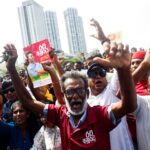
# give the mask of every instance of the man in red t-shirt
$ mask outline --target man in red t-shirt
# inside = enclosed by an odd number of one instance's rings
[[[138,52],[134,52],[132,56],[131,63],[131,71],[133,72],[137,69],[140,64],[144,59],[146,52],[144,51],[136,51]],[[136,93],[140,95],[148,95],[148,85],[147,87],[148,83],[148,77],[147,73],[144,77],[143,76],[141,80],[136,83]]]
[[[35,100],[33,102],[32,98],[23,85],[19,77],[15,67],[15,63],[17,58],[17,51],[14,45],[8,44],[4,47],[6,52],[10,55],[7,61],[6,67],[10,74],[15,88],[20,99],[24,104],[27,107],[33,111],[37,112],[42,113],[54,124],[60,127],[62,144],[62,150],[82,150],[86,149],[99,150],[110,150],[109,131],[113,129],[124,115],[135,110],[137,105],[136,98],[135,90],[132,77],[130,71],[130,55],[128,50],[128,46],[124,46],[121,44],[114,44],[110,45],[110,50],[108,53],[109,56],[107,60],[101,60],[101,63],[106,66],[116,68],[120,82],[121,100],[108,106],[98,106],[92,107],[88,106],[87,102],[88,94],[89,94],[87,78],[75,70],[64,74],[61,80],[61,84],[64,95],[64,99],[66,104],[60,107],[59,108],[51,104],[47,105]]]

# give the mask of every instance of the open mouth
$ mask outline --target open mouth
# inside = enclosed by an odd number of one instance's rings
[[[98,80],[100,81],[96,81],[95,83],[97,86],[102,85],[102,81]]]
[[[72,109],[75,110],[80,110],[82,106],[82,102],[73,102],[71,105]]]

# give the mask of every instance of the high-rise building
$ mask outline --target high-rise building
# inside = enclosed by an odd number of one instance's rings
[[[18,9],[19,18],[21,29],[22,37],[23,41],[23,45],[24,47],[30,45],[28,44],[34,43],[41,40],[46,39],[48,37],[47,34],[45,21],[44,16],[44,12],[43,7],[34,1],[32,0],[27,0],[29,1],[22,2],[22,6],[19,8]]]
[[[45,14],[45,18],[47,30],[48,36],[49,42],[50,40],[51,47],[55,48],[55,50],[61,50],[61,45],[59,31],[58,25],[56,12],[48,11],[46,11]]]
[[[67,34],[69,46],[69,50],[71,54],[74,54],[82,52],[85,53],[86,51],[86,45],[84,31],[82,19],[79,15],[78,17],[78,13],[77,9],[73,8],[68,8],[64,13],[65,22],[67,31]]]

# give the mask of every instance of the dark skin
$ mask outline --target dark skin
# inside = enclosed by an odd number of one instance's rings
[[[29,117],[29,113],[25,110],[27,109],[24,109],[22,105],[16,105],[12,112],[13,120],[21,129],[22,133],[22,136],[25,137],[26,136],[27,128],[27,118]]]
[[[114,114],[117,119],[120,118],[126,114],[135,110],[137,105],[136,100],[136,96],[133,81],[130,72],[130,67],[129,69],[130,61],[130,55],[128,49],[128,47],[121,44],[119,45],[114,44],[110,45],[111,48],[108,54],[109,54],[110,57],[106,60],[100,61],[107,66],[116,68],[118,71],[119,78],[121,90],[121,101],[112,104],[112,110]],[[45,106],[46,105],[42,103],[37,101],[33,101],[31,97],[24,86],[23,85],[20,79],[16,70],[15,64],[18,56],[17,53],[17,51],[14,45],[12,44],[7,44],[4,48],[7,53],[9,53],[9,57],[6,64],[7,69],[9,72],[13,82],[15,88],[19,97],[26,107],[34,111],[41,113],[43,113],[43,110]],[[128,91],[126,87],[130,87],[128,89]],[[68,88],[66,85],[65,88]]]
[[[73,107],[72,105],[72,111],[73,109],[75,113],[76,112],[79,112],[82,108],[84,102],[89,93],[88,94],[88,89],[85,89],[85,87],[84,83],[82,79],[73,79],[69,78],[65,81],[64,85],[66,90],[80,88],[84,88],[85,90],[85,92],[81,95],[80,95],[77,93],[72,96],[73,97],[68,97],[66,96],[68,100],[69,103],[71,104],[72,101],[78,100],[82,100],[82,101],[81,105],[77,105],[74,110],[74,105]],[[80,119],[82,115],[83,114],[75,116],[74,117],[74,121],[76,125]]]
[[[44,69],[45,69],[45,71],[49,72],[50,75],[53,83],[53,87],[54,89],[55,95],[57,95],[57,99],[60,104],[64,104],[62,91],[61,90],[60,82],[56,72],[54,68],[54,65],[51,63],[44,63],[42,64]]]
[[[91,90],[92,95],[95,95],[96,96],[104,90],[107,85],[107,81],[106,77],[102,77],[99,75],[97,75],[96,78],[92,79],[93,78],[88,78],[88,83]]]

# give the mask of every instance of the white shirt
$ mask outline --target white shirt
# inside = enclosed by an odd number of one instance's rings
[[[134,149],[133,146],[130,134],[128,128],[127,122],[126,121],[126,117],[123,117],[121,120],[120,124],[114,129],[110,132],[110,140],[111,150],[132,150]],[[101,106],[105,105],[109,105],[118,101],[120,100],[115,95],[118,89],[119,89],[118,78],[115,72],[110,83],[107,86],[99,95],[95,96],[91,95],[91,93],[90,93],[88,100],[89,105],[92,106],[100,105]]]
[[[138,94],[137,99],[138,106],[137,109],[135,113],[136,117],[136,124],[137,132],[138,148],[140,150],[150,150],[150,96],[139,96]]]
[[[36,134],[34,138],[34,142],[32,148],[29,150],[61,150],[61,141],[60,132],[59,128],[55,126],[54,128],[50,128],[42,126],[38,132]]]

